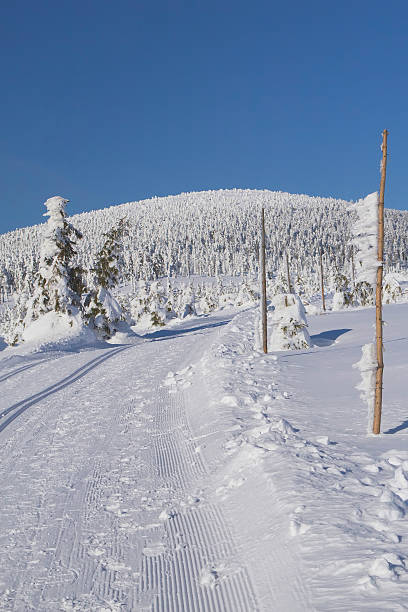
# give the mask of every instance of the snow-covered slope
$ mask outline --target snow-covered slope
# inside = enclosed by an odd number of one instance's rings
[[[192,318],[172,328],[166,327],[124,346],[96,347],[76,352],[24,353],[24,347],[6,350],[0,359],[0,610],[82,611],[245,612],[365,611],[377,612],[405,610],[408,581],[408,483],[407,418],[404,373],[408,367],[407,303],[385,307],[386,326],[383,435],[367,436],[366,409],[356,388],[360,375],[352,365],[360,358],[361,348],[372,336],[373,309],[352,310],[308,318],[313,347],[307,350],[264,354],[254,349],[254,310]]]
[[[183,194],[124,204],[71,217],[71,221],[85,236],[77,244],[80,261],[87,270],[92,267],[95,253],[101,244],[103,233],[109,230],[117,220],[125,216],[130,220],[130,233],[127,240],[122,272],[123,277],[150,279],[158,275],[185,276],[192,274],[211,276],[218,275],[255,274],[257,269],[257,249],[260,206],[265,206],[266,212],[268,271],[273,272],[281,265],[283,253],[288,253],[295,271],[309,270],[316,267],[319,248],[323,247],[327,266],[345,270],[350,269],[350,214],[345,201],[328,198],[312,197],[265,190],[247,190],[233,189]],[[34,267],[38,257],[41,226],[35,226],[0,235],[0,261],[10,282],[18,285],[27,268]],[[406,263],[408,248],[408,212],[386,211],[386,263],[390,268]],[[39,202],[38,213],[40,220],[43,210]]]

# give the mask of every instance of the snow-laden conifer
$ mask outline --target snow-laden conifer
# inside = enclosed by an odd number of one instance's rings
[[[393,274],[387,274],[384,279],[383,286],[383,300],[385,304],[394,303],[400,301],[403,295],[402,289],[400,284]]]
[[[350,286],[351,282],[346,275],[341,273],[337,268],[332,277],[331,282],[331,286],[334,290],[333,300],[332,305],[333,310],[340,310],[352,306],[354,297],[353,295],[353,291]]]
[[[270,337],[268,341],[269,350],[293,350],[306,349],[313,346],[307,328],[307,323],[305,310],[299,296],[292,294],[282,294],[274,297],[271,303],[274,307]]]
[[[93,270],[95,287],[90,290],[84,301],[85,317],[89,326],[93,329],[100,339],[110,339],[118,329],[120,321],[125,319],[120,303],[113,296],[111,292],[119,283],[120,273],[120,262],[123,251],[123,239],[128,229],[128,220],[120,219],[118,223],[104,235],[105,240],[102,247],[98,253]]]
[[[177,312],[179,318],[184,318],[190,315],[196,315],[195,294],[193,285],[190,283],[183,288],[178,297]]]
[[[73,265],[73,259],[76,253],[75,248],[76,239],[80,239],[83,235],[67,220],[65,209],[68,200],[56,195],[45,202],[47,212],[43,214],[49,218],[44,230],[39,266],[35,281],[34,294],[29,303],[25,320],[25,325],[36,319],[41,315],[51,311],[59,313],[76,314],[80,306],[83,287],[82,280],[82,271],[80,267]]]
[[[10,329],[8,337],[13,345],[21,339],[33,339],[37,337],[47,338],[55,326],[59,327],[60,331],[65,327],[73,327],[76,319],[75,327],[81,326],[81,294],[83,290],[82,268],[74,263],[76,240],[82,237],[81,233],[67,220],[65,209],[68,200],[59,196],[55,196],[45,202],[47,212],[43,215],[49,217],[48,222],[43,228],[43,237],[41,246],[39,266],[34,278],[30,275],[26,276],[24,288],[20,292],[14,310],[14,329]]]

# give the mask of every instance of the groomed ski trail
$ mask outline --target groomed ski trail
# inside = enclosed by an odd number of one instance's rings
[[[0,502],[1,526],[0,549],[0,610],[31,611],[132,611],[239,612],[258,610],[258,604],[248,569],[237,554],[237,543],[221,506],[200,499],[199,492],[209,478],[208,469],[195,447],[186,412],[184,388],[175,390],[164,383],[169,371],[186,371],[184,386],[188,386],[188,365],[198,360],[228,318],[214,317],[150,335],[147,341],[135,345],[70,355],[49,361],[31,370],[29,364],[5,376],[9,385],[16,385],[16,403],[0,407],[0,485],[3,493]],[[34,387],[35,391],[23,398],[23,390]]]

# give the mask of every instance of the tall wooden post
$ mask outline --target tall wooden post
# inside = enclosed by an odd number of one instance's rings
[[[266,260],[265,235],[265,231],[264,208],[262,208],[261,215],[261,234],[260,257],[261,286],[261,308],[262,330],[262,336],[263,352],[266,353],[268,352],[267,347],[267,313],[266,290]]]
[[[377,362],[374,411],[373,434],[380,434],[382,403],[383,371],[384,367],[383,360],[383,332],[382,309],[382,292],[383,270],[384,240],[384,198],[386,174],[387,156],[387,141],[388,131],[383,130],[381,174],[380,192],[378,206],[378,260],[379,264],[377,269],[376,286],[376,342]]]
[[[322,250],[321,247],[319,252],[320,266],[320,271],[321,287],[322,303],[323,311],[326,311],[325,301],[324,282],[323,270],[322,255]]]
[[[292,293],[292,287],[291,283],[290,276],[289,262],[287,253],[285,253],[286,263],[287,279],[288,289],[288,293]]]

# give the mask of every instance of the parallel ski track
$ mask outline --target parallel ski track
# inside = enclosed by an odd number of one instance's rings
[[[109,530],[110,520],[109,514],[100,509],[108,481],[104,457],[106,453],[106,442],[103,434],[115,431],[115,424],[120,421],[119,416],[126,407],[119,404],[112,406],[112,410],[104,411],[101,419],[93,423],[92,454],[85,454],[87,447],[78,447],[74,444],[68,444],[65,453],[61,445],[62,438],[55,441],[55,434],[63,425],[64,411],[60,414],[53,433],[45,427],[40,430],[44,447],[57,453],[46,474],[47,488],[41,492],[37,514],[33,515],[34,521],[48,526],[45,530],[33,525],[34,533],[39,529],[31,545],[26,545],[25,549],[30,563],[30,548],[53,551],[51,555],[31,558],[32,569],[22,574],[18,581],[11,610],[60,610],[61,594],[71,591],[69,585],[75,585],[75,592],[87,594],[82,602],[91,612],[99,608],[97,602],[103,602],[106,597],[117,600],[120,592],[113,585],[117,573],[102,566],[97,558],[90,556],[87,551],[86,541],[87,535],[95,533],[95,521],[100,530],[105,529]],[[54,393],[87,373],[92,369],[131,346],[126,345],[92,360],[52,387]],[[122,557],[120,547],[113,533],[110,539],[109,554],[115,557]],[[55,464],[58,457],[65,457],[66,460],[59,470]],[[77,487],[77,483],[86,479],[86,488]],[[66,483],[61,492],[61,479]],[[31,602],[27,606],[26,597],[27,593]],[[84,431],[90,428],[84,421]],[[92,424],[92,415],[88,416]]]
[[[49,360],[47,359],[43,359],[36,362],[37,363],[27,364],[25,365],[5,374],[2,376],[0,376],[0,383],[5,381],[29,369],[31,369]]]
[[[12,413],[7,419],[0,421],[0,432],[2,432],[8,425],[29,408],[51,395],[61,390],[67,386],[80,379],[106,360],[111,358],[123,351],[131,347],[125,346],[110,350],[107,355],[103,355],[95,358],[63,379],[44,390],[3,410],[0,414],[1,419]]]

